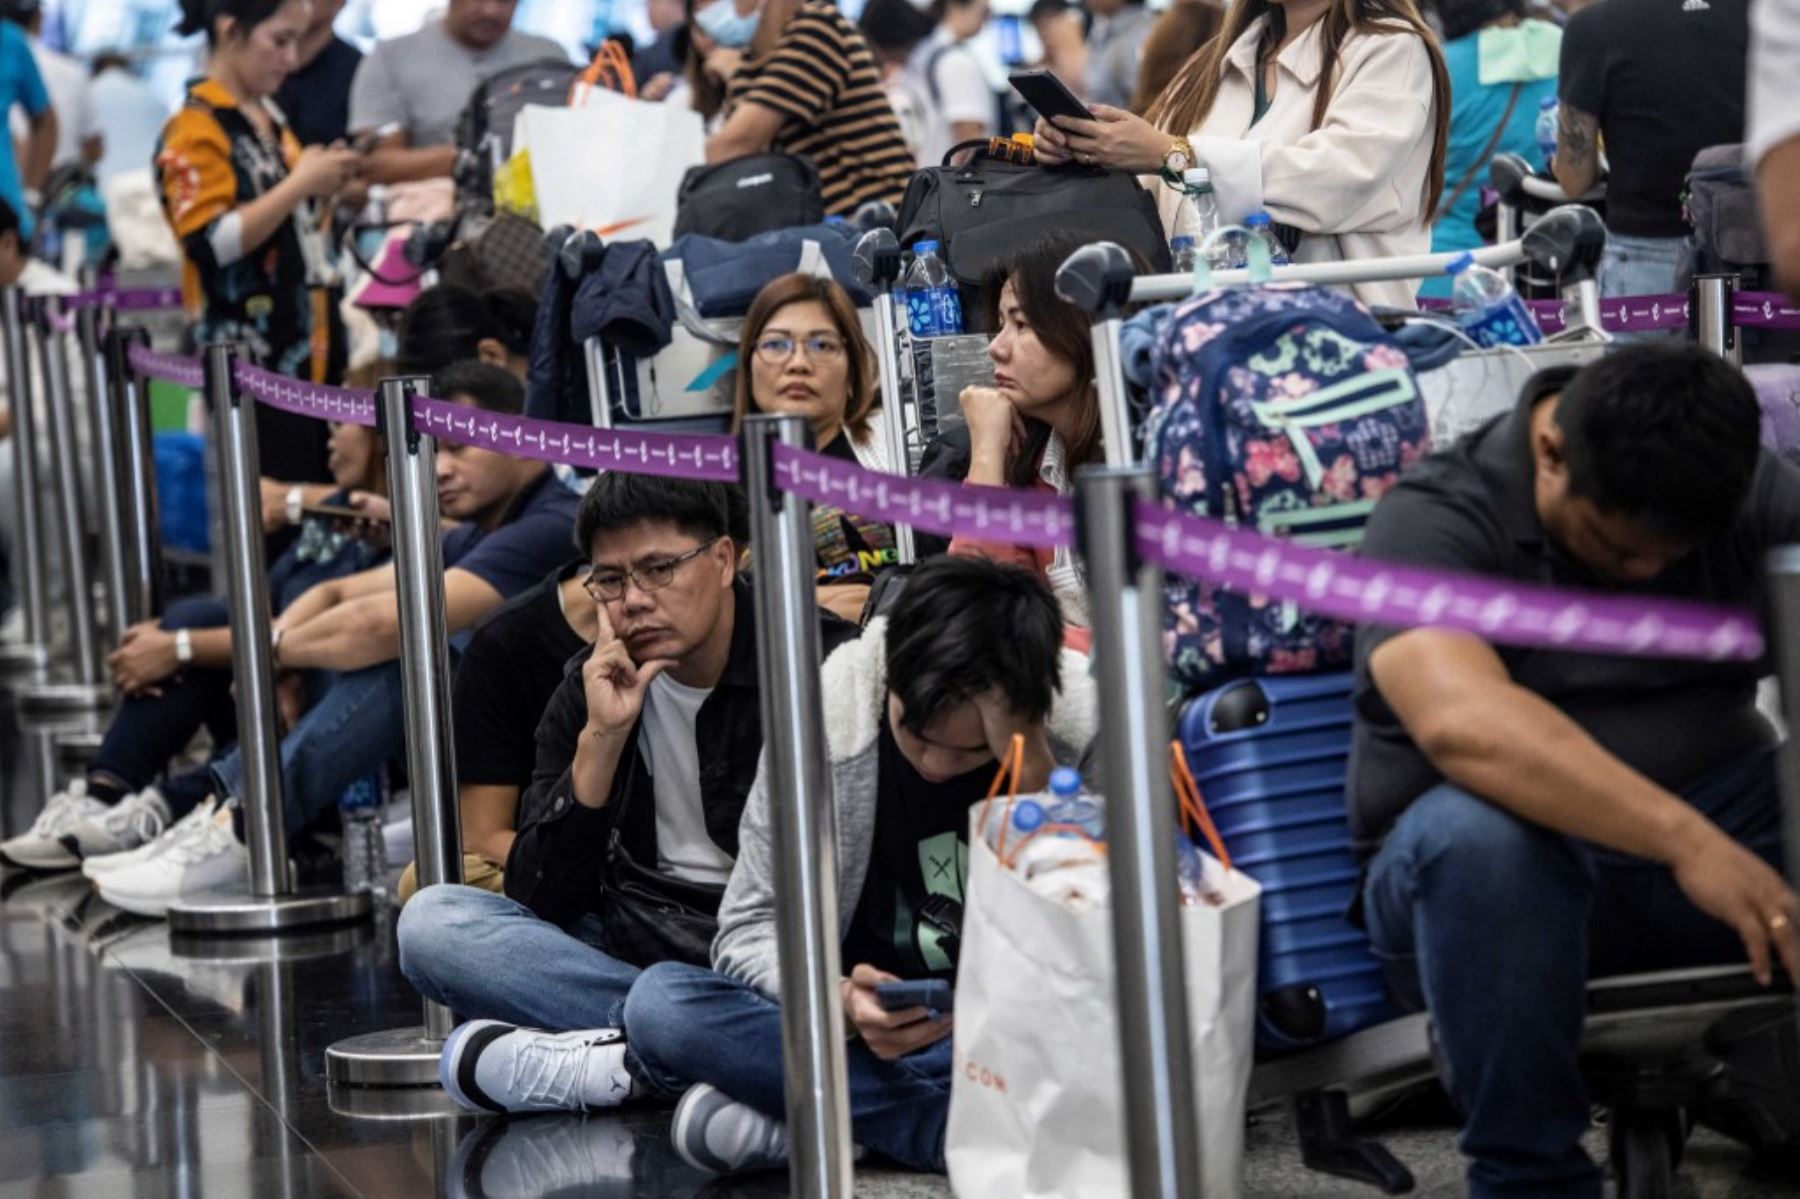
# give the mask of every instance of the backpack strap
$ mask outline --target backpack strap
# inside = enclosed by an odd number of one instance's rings
[[[1438,212],[1442,214],[1452,209],[1467,192],[1483,169],[1490,161],[1505,133],[1509,122],[1517,107],[1524,85],[1522,81],[1512,86],[1506,107],[1487,143],[1478,154],[1447,200],[1439,206]]]

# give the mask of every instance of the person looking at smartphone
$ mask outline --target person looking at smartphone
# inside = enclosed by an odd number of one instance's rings
[[[1227,223],[1264,210],[1282,230],[1295,263],[1373,259],[1425,253],[1443,184],[1451,94],[1443,54],[1411,0],[1247,0],[1230,8],[1220,33],[1194,54],[1144,118],[1106,104],[1092,105],[1093,121],[1064,115],[1037,120],[1037,158],[1047,165],[1075,162],[1151,176],[1166,229],[1173,232],[1182,194],[1174,184],[1191,167],[1206,167]],[[1413,308],[1417,281],[1354,284],[1353,292],[1366,303]]]
[[[944,556],[920,565],[890,612],[826,660],[821,678],[837,825],[844,1028],[855,1037],[847,1055],[855,1142],[911,1167],[941,1171],[949,1100],[952,1018],[919,1008],[885,1011],[877,990],[884,983],[956,977],[971,814],[1017,734],[1026,746],[1020,791],[1043,788],[1054,765],[1082,761],[1092,743],[1098,714],[1085,659],[1062,649],[1062,618],[1048,588],[1031,572],[982,559]],[[691,1164],[714,1175],[780,1167],[786,1163],[771,803],[765,758],[738,828],[737,859],[721,908],[711,970],[679,962],[654,965],[636,979],[622,1010],[634,1087],[655,1095],[683,1095],[673,1120],[677,1152]],[[500,1028],[478,1056],[461,1060],[445,1075],[475,1080],[495,1107],[526,1111],[530,1097],[510,1084],[510,1064],[544,1040],[540,1032]],[[565,1091],[564,1079],[597,1076],[602,1046],[564,1056],[537,1091]]]

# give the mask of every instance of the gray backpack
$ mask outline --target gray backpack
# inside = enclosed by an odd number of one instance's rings
[[[1744,147],[1740,144],[1712,146],[1697,153],[1687,179],[1685,210],[1693,231],[1689,274],[1762,268],[1769,262],[1758,214],[1755,181],[1744,160]]]

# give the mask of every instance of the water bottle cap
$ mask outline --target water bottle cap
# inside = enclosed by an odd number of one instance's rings
[[[1243,224],[1246,228],[1257,229],[1269,226],[1273,222],[1268,213],[1260,211],[1251,214],[1244,218]]]
[[[1012,814],[1013,825],[1019,832],[1030,832],[1038,828],[1045,822],[1047,815],[1042,805],[1034,800],[1022,800],[1014,806]]]
[[[1210,186],[1210,173],[1208,168],[1202,167],[1195,167],[1185,171],[1183,177],[1185,183],[1191,186]]]
[[[940,247],[939,241],[934,239],[926,239],[916,242],[914,248],[915,254],[919,254],[930,253],[938,251]]]
[[[1445,269],[1448,274],[1453,275],[1460,274],[1475,265],[1475,258],[1472,252],[1464,252],[1449,261]]]
[[[1051,793],[1059,797],[1074,796],[1080,792],[1082,785],[1082,779],[1079,771],[1074,768],[1064,766],[1055,768],[1050,776],[1049,783]]]
[[[1191,235],[1182,234],[1174,236],[1170,240],[1171,249],[1177,250],[1194,247],[1195,243],[1195,238]]]
[[[825,224],[831,226],[843,225],[847,223],[847,219],[840,215],[828,215],[825,219]]]
[[[1559,102],[1557,97],[1546,97],[1540,101],[1540,111],[1556,107]]]

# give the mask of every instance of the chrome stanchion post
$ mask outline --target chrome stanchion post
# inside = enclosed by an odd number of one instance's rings
[[[102,329],[112,324],[110,309],[86,306],[76,313],[77,343],[85,373],[85,402],[93,452],[97,502],[96,523],[100,545],[100,570],[105,597],[103,627],[111,644],[117,644],[132,622],[126,595],[128,578],[125,554],[125,518],[119,441],[109,402],[111,387],[107,359],[102,342]]]
[[[1091,336],[1105,459],[1108,466],[1122,466],[1137,460],[1132,434],[1132,419],[1124,376],[1120,340],[1124,307],[1129,302],[1135,271],[1131,258],[1122,247],[1104,241],[1078,248],[1058,269],[1055,284],[1058,296],[1092,315]]]
[[[132,346],[149,346],[149,335],[143,328],[110,328],[106,340],[107,380],[110,393],[110,422],[119,456],[124,567],[123,606],[128,624],[151,619],[160,614],[163,588],[159,516],[154,457],[154,437],[151,423],[147,382],[131,367],[129,357]]]
[[[1081,546],[1087,566],[1095,661],[1106,751],[1102,754],[1107,813],[1117,991],[1126,1144],[1132,1195],[1195,1199],[1201,1195],[1202,1161],[1179,920],[1175,809],[1167,767],[1168,734],[1161,641],[1163,609],[1162,571],[1135,552],[1135,505],[1157,497],[1153,474],[1141,466],[1089,469],[1078,474]]]
[[[102,681],[100,651],[96,634],[80,480],[77,463],[73,407],[70,394],[67,335],[49,326],[51,300],[39,297],[28,300],[28,342],[35,342],[46,392],[45,429],[50,452],[50,495],[55,508],[55,521],[62,578],[71,630],[71,661],[69,681],[48,683],[23,689],[19,694],[20,705],[35,710],[89,710],[109,705],[113,690]]]
[[[883,227],[864,233],[856,248],[852,265],[857,280],[872,292],[876,327],[878,377],[888,455],[894,472],[903,476],[912,474],[905,399],[901,391],[897,354],[898,321],[894,291],[903,259],[893,229]],[[894,525],[897,558],[900,564],[913,564],[917,559],[914,532],[909,524]]]
[[[1800,891],[1800,739],[1793,734],[1800,726],[1800,544],[1779,547],[1770,554],[1767,564],[1771,597],[1772,635],[1784,719],[1790,731],[1780,749],[1780,772],[1787,875],[1790,887]],[[1796,1006],[1800,1009],[1800,979],[1794,979]]]
[[[3,327],[12,430],[16,545],[11,547],[11,580],[24,617],[23,640],[0,644],[0,667],[9,673],[40,674],[48,667],[50,630],[42,544],[36,420],[30,364],[25,336],[27,296],[21,287],[12,287],[0,297],[0,323]]]
[[[837,842],[832,792],[823,731],[818,613],[814,592],[814,546],[809,503],[777,487],[773,456],[777,444],[804,448],[809,426],[799,416],[756,416],[745,422],[743,458],[759,567],[755,593],[759,669],[775,860],[777,933],[791,1187],[793,1196],[851,1196],[852,1164],[843,1024],[839,995],[841,972],[837,898]]]
[[[610,387],[607,378],[607,366],[604,344],[596,335],[585,340],[583,344],[583,359],[588,381],[592,420],[595,428],[608,429],[613,427],[613,416]]]
[[[1697,274],[1692,281],[1690,296],[1690,328],[1698,344],[1736,365],[1741,365],[1741,348],[1733,322],[1733,299],[1738,279],[1735,274]]]
[[[386,439],[393,522],[393,544],[399,606],[400,650],[417,872],[420,889],[462,881],[462,851],[452,738],[449,661],[435,460],[435,439],[416,430],[411,419],[411,398],[427,393],[428,377],[383,380],[377,400],[378,423]],[[443,1042],[454,1028],[450,1009],[426,1001],[422,1026],[367,1034],[340,1041],[327,1049],[327,1075],[331,1085],[355,1087],[435,1086]]]
[[[243,779],[240,799],[249,863],[249,894],[206,895],[180,901],[167,911],[171,929],[178,933],[269,933],[366,917],[371,907],[367,893],[298,892],[293,885],[287,849],[275,687],[276,682],[261,517],[258,456],[252,400],[240,393],[233,380],[233,367],[243,354],[240,345],[212,345],[205,350],[205,393],[220,470],[236,714]]]

